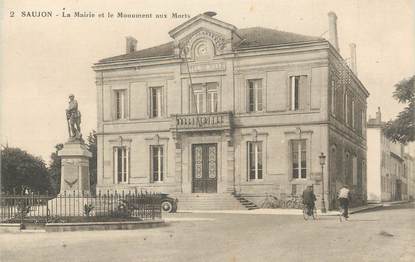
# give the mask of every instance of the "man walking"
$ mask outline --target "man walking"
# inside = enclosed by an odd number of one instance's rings
[[[349,202],[351,198],[350,195],[350,190],[349,190],[347,185],[343,185],[341,189],[339,191],[338,197],[340,206],[344,211],[343,215],[346,219],[350,216],[348,216],[348,212]]]
[[[315,206],[316,197],[313,191],[313,186],[311,185],[309,185],[303,192],[302,196],[303,200],[303,204],[306,205],[307,209],[307,213],[310,217],[311,216]]]

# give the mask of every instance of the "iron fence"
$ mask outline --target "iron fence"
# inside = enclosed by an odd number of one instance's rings
[[[37,223],[60,222],[106,221],[135,220],[153,220],[161,217],[161,195],[157,193],[139,192],[108,192],[103,193],[99,192],[96,196],[92,196],[83,192],[74,191],[66,192],[56,195],[33,193],[28,194],[4,193],[0,193],[0,223],[15,223],[32,222]]]

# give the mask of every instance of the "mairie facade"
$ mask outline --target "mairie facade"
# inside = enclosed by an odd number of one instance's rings
[[[210,12],[192,18],[169,32],[172,42],[141,50],[135,50],[136,39],[127,38],[127,54],[100,60],[95,66],[98,104],[98,190],[142,190],[166,192],[176,196],[208,194],[238,194],[255,197],[272,194],[278,197],[301,194],[306,185],[311,184],[320,199],[323,178],[326,205],[331,208],[335,207],[336,191],[344,182],[351,186],[356,197],[353,203],[357,205],[366,201],[366,100],[368,92],[330,42],[322,38],[306,36],[258,27],[241,29],[213,17]],[[328,157],[322,171],[318,157],[322,152]]]

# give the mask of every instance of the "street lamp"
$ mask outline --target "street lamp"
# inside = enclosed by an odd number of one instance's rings
[[[323,174],[325,162],[326,157],[322,151],[319,157],[321,167],[321,171],[322,189],[322,204],[321,211],[322,213],[326,213],[325,201],[324,196],[324,174]]]

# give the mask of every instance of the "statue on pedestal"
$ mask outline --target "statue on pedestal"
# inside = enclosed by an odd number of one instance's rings
[[[66,115],[68,126],[69,140],[72,141],[81,141],[82,143],[82,137],[80,125],[81,121],[81,114],[79,110],[78,109],[78,104],[76,100],[74,99],[74,95],[70,93],[69,98],[69,105],[67,110],[66,108]]]

